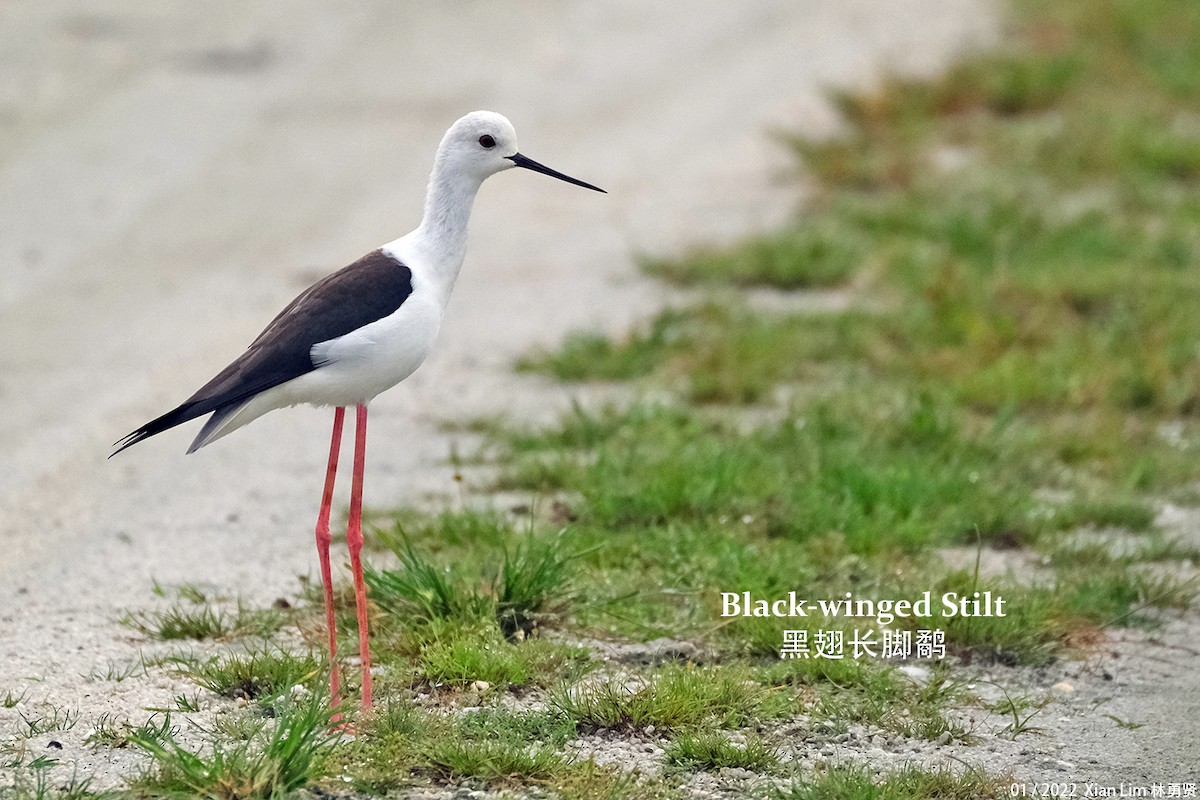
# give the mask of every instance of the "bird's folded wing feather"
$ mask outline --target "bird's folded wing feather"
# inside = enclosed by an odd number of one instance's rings
[[[142,440],[182,423],[223,407],[242,402],[262,392],[319,368],[310,354],[315,344],[338,338],[395,312],[412,293],[412,274],[409,268],[381,250],[376,250],[316,283],[298,296],[275,317],[243,354],[176,408],[142,426],[118,442],[118,452]]]

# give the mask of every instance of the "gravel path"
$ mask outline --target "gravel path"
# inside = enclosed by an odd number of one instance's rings
[[[748,3],[540,2],[456,4],[378,0],[333,6],[313,0],[209,3],[15,0],[0,10],[0,306],[0,453],[0,689],[31,687],[29,700],[79,708],[83,720],[63,743],[79,742],[102,712],[134,715],[179,691],[167,681],[91,681],[82,676],[137,657],[139,644],[114,618],[148,601],[151,582],[194,582],[261,602],[296,592],[296,574],[315,574],[311,533],[327,440],[328,412],[304,409],[274,414],[193,457],[182,456],[193,430],[174,431],[107,462],[110,442],[183,398],[229,360],[287,300],[308,283],[416,224],[433,149],[448,123],[474,107],[499,110],[514,120],[527,154],[609,190],[605,198],[527,173],[489,180],[476,206],[470,252],[437,349],[425,368],[374,404],[367,503],[388,506],[454,490],[442,419],[492,413],[541,414],[568,401],[570,391],[508,371],[513,356],[580,326],[618,328],[660,306],[664,291],[637,276],[631,256],[731,236],[771,224],[786,214],[795,191],[778,178],[789,162],[767,135],[772,128],[832,129],[836,121],[822,94],[829,85],[863,84],[885,67],[913,71],[933,70],[957,49],[991,34],[996,21],[978,0],[777,0]],[[4,731],[14,712],[0,709]]]

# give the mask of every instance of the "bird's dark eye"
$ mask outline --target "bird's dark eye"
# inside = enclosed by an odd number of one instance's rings
[[[496,140],[490,135],[485,134],[478,138],[478,142],[483,148],[490,149],[496,146]]]

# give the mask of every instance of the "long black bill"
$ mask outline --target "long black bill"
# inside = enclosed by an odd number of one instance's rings
[[[543,165],[517,152],[515,155],[508,157],[516,166],[524,168],[562,180],[569,183],[603,193],[607,193],[603,189],[566,175]]]

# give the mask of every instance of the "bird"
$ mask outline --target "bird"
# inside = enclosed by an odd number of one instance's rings
[[[115,441],[110,458],[136,444],[193,419],[209,415],[186,452],[193,453],[271,411],[300,404],[334,408],[330,451],[316,527],[316,539],[323,587],[330,666],[331,707],[336,710],[341,700],[330,564],[330,515],[346,408],[355,407],[355,441],[347,540],[354,586],[362,673],[360,713],[370,714],[372,695],[366,592],[361,561],[363,541],[361,526],[368,406],[374,397],[404,380],[422,364],[431,349],[466,254],[468,221],[477,192],[486,178],[512,168],[523,168],[601,193],[605,190],[547,167],[520,153],[513,124],[499,112],[473,111],[453,122],[440,141],[428,184],[421,223],[413,231],[378,248],[311,285],[283,309],[236,359],[179,405]]]

